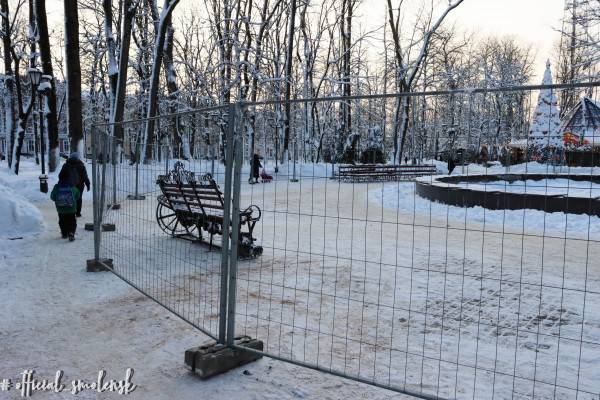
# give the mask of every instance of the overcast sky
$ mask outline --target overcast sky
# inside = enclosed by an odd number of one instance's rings
[[[483,36],[492,35],[512,35],[525,44],[531,44],[536,53],[536,81],[541,79],[545,66],[545,61],[552,56],[552,47],[559,37],[556,30],[560,28],[560,21],[563,14],[564,0],[465,0],[451,15],[446,22],[465,30],[480,32]],[[361,19],[361,23],[367,24],[382,25],[385,21],[385,8],[386,0],[363,0],[359,12]],[[50,24],[56,26],[62,25],[62,0],[48,0],[47,7]],[[180,9],[193,4],[198,4],[196,0],[182,0]]]

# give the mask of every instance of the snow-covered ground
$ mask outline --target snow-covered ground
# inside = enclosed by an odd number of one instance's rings
[[[19,229],[20,240],[10,240],[0,236],[0,298],[3,306],[0,325],[0,379],[11,379],[14,386],[25,369],[35,369],[35,377],[53,379],[57,370],[64,370],[64,381],[69,386],[72,379],[96,380],[100,368],[107,370],[107,379],[124,379],[126,368],[134,368],[133,382],[138,387],[132,394],[125,396],[85,391],[76,396],[66,391],[60,394],[34,393],[33,398],[90,399],[124,398],[139,399],[343,399],[348,398],[403,399],[408,397],[266,358],[207,381],[203,381],[190,374],[182,362],[185,349],[207,342],[208,338],[110,273],[85,273],[85,260],[93,256],[92,234],[83,230],[83,222],[91,222],[91,198],[86,198],[76,241],[72,243],[60,239],[54,207],[46,195],[38,193],[38,166],[25,159],[20,177],[16,178],[6,170],[6,163],[0,163],[0,193],[6,193],[8,186],[20,195],[20,204],[30,211],[37,209],[45,224],[31,229]],[[14,387],[8,392],[0,392],[1,399],[22,399]],[[50,189],[56,181],[56,175],[50,175]]]
[[[413,183],[348,184],[329,179],[327,166],[297,165],[299,182],[290,182],[289,165],[270,184],[242,185],[241,207],[256,203],[264,213],[255,233],[265,251],[259,259],[240,261],[237,282],[236,332],[262,339],[271,354],[403,389],[449,398],[574,398],[579,387],[579,397],[600,392],[596,365],[600,352],[600,315],[595,298],[599,300],[600,274],[593,261],[600,256],[596,242],[600,233],[598,218],[528,211],[491,213],[487,210],[453,208],[417,198]],[[143,202],[122,201],[122,210],[108,212],[107,219],[126,230],[104,240],[103,251],[115,259],[118,272],[177,313],[214,334],[218,325],[220,267],[218,251],[166,236],[154,221],[158,188],[151,184],[155,167],[146,167],[147,199]],[[119,168],[121,198],[132,191],[130,170]],[[477,174],[507,172],[501,165],[488,168],[470,165],[464,171]],[[510,167],[514,173],[548,171],[548,166],[528,164]],[[571,169],[570,173],[590,174],[592,169]],[[203,165],[190,165],[195,171],[204,171]]]
[[[271,184],[242,185],[241,207],[256,203],[264,212],[254,234],[265,251],[260,258],[240,261],[237,283],[236,331],[264,340],[266,352],[403,389],[450,398],[570,398],[591,399],[600,392],[600,272],[594,261],[600,257],[598,219],[577,220],[570,215],[544,215],[525,211],[492,215],[488,210],[456,209],[417,198],[412,183],[347,184],[328,179],[329,166],[298,165],[299,182],[290,182],[291,169],[287,165]],[[47,372],[66,362],[73,366],[68,375],[88,374],[102,365],[117,372],[134,366],[140,387],[136,395],[154,398],[188,398],[201,392],[205,398],[387,398],[392,393],[267,359],[203,383],[186,373],[182,364],[183,349],[203,342],[206,338],[109,274],[84,274],[83,259],[91,256],[91,235],[83,232],[76,244],[63,243],[52,229],[53,208],[46,202],[34,202],[46,219],[47,229],[20,241],[1,241],[8,278],[0,288],[4,298],[14,299],[16,312],[3,320],[0,347],[9,349],[7,365],[0,366],[1,375],[30,365]],[[120,166],[117,174],[119,210],[108,211],[105,218],[117,225],[117,232],[104,234],[102,254],[114,258],[117,272],[191,322],[215,334],[218,324],[220,264],[219,251],[164,235],[155,222],[157,188],[154,180],[165,166],[139,166],[139,190],[148,196],[144,201],[125,200],[134,190],[134,167]],[[63,261],[57,255],[57,245],[76,251]],[[19,334],[36,329],[52,333],[25,339]],[[468,166],[469,174],[506,169]],[[29,258],[15,253],[17,247],[37,249]],[[541,169],[536,165],[511,166],[511,172]],[[211,170],[209,162],[190,166],[199,173]],[[107,182],[111,184],[111,166],[107,166]],[[222,181],[221,166],[215,174]]]
[[[517,235],[541,235],[586,240],[600,240],[600,218],[594,216],[558,213],[546,213],[542,211],[529,209],[521,210],[491,210],[481,207],[463,208],[430,201],[422,198],[415,194],[414,182],[407,183],[391,184],[374,188],[368,192],[372,202],[382,205],[386,208],[394,209],[423,218],[432,217],[431,225],[440,228],[447,226],[453,229],[477,229]],[[527,189],[527,193],[540,192],[544,193],[546,187],[540,188],[538,182],[533,181],[533,188],[522,186],[513,186],[507,185],[507,191],[523,191]],[[504,190],[504,183],[501,188],[493,184],[464,183],[464,186],[478,190]],[[574,192],[580,196],[584,193],[586,189],[581,189]],[[553,189],[562,192],[562,188]]]

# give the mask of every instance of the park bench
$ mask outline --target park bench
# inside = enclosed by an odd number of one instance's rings
[[[207,243],[202,235],[204,231],[210,238],[208,242],[211,249],[215,246],[213,239],[215,235],[231,234],[231,226],[224,228],[224,204],[223,194],[216,182],[210,174],[206,174],[198,181],[193,172],[186,170],[181,162],[176,162],[173,170],[168,175],[160,175],[157,181],[162,193],[158,198],[156,217],[158,224],[163,231],[171,236],[202,243]],[[256,240],[253,236],[254,227],[261,217],[261,209],[255,205],[251,205],[239,213],[238,255],[242,257],[254,257],[262,254],[263,248],[254,244]]]
[[[422,176],[435,175],[437,171],[436,165],[391,165],[369,164],[361,164],[359,165],[340,165],[335,177],[341,181],[350,182],[394,181],[409,180]]]

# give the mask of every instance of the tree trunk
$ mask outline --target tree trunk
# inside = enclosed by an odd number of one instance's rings
[[[288,23],[289,24],[288,35],[288,42],[287,46],[285,82],[286,82],[285,91],[285,124],[283,154],[284,158],[287,157],[289,147],[291,120],[291,106],[290,102],[291,96],[291,84],[292,76],[293,54],[294,34],[296,10],[297,9],[296,0],[291,0],[290,9],[290,15]],[[287,160],[282,159],[282,163]]]
[[[174,66],[173,50],[174,46],[174,30],[171,15],[166,19],[166,35],[164,49],[164,58],[163,60],[165,72],[165,77],[168,95],[168,109],[170,114],[175,114],[178,108],[177,104],[178,100],[178,89],[176,72]],[[179,120],[176,114],[172,119],[170,126],[173,150],[176,158],[190,159],[189,143],[185,144],[180,134]]]
[[[58,166],[59,156],[58,121],[57,116],[56,85],[53,70],[47,21],[45,4],[45,0],[35,0],[35,11],[38,31],[40,59],[43,74],[52,77],[50,90],[45,97],[45,106],[43,107],[46,121],[45,126],[47,130],[48,150],[48,166],[49,172],[55,172]]]
[[[33,98],[31,98],[29,103],[25,109],[23,109],[23,97],[19,69],[19,59],[14,48],[11,48],[12,59],[14,63],[14,80],[16,91],[17,102],[16,103],[18,114],[17,123],[16,138],[13,142],[12,152],[13,162],[12,168],[17,176],[19,172],[20,158],[24,141],[25,132],[28,118],[33,108]]]
[[[155,122],[154,117],[156,116],[157,108],[157,100],[161,65],[163,60],[165,40],[167,25],[167,20],[173,11],[179,0],[165,0],[165,4],[162,13],[161,13],[156,34],[156,39],[154,48],[154,52],[152,72],[150,80],[150,87],[148,101],[148,106],[147,121],[143,141],[145,147],[154,132]]]
[[[5,101],[5,126],[7,142],[7,153],[6,155],[9,167],[12,167],[13,160],[12,150],[15,139],[15,95],[14,76],[12,68],[12,55],[10,50],[12,45],[10,35],[10,22],[8,17],[9,13],[8,0],[0,0],[0,12],[7,18],[1,18],[2,24],[2,30],[7,33],[3,37],[3,51],[5,82],[7,97]]]
[[[80,59],[78,6],[76,0],[64,0],[65,26],[65,42],[67,93],[67,105],[68,109],[67,128],[70,139],[70,148],[71,152],[82,150],[82,143],[83,134],[82,130],[81,75]]]
[[[133,20],[136,11],[134,6],[130,0],[123,0],[123,21],[122,23],[123,29],[121,37],[121,44],[119,56],[118,77],[116,88],[116,92],[112,117],[113,129],[113,135],[116,139],[119,146],[122,146],[124,138],[124,132],[122,124],[114,124],[123,120],[124,114],[125,97],[128,69],[128,65],[132,28]]]
[[[102,5],[105,16],[104,27],[106,39],[106,49],[108,61],[108,68],[107,72],[109,81],[110,95],[110,109],[114,110],[116,102],[116,96],[118,81],[119,69],[117,65],[116,54],[116,42],[113,31],[113,23],[112,0],[103,0]]]
[[[342,39],[342,74],[341,81],[343,81],[342,88],[343,97],[348,98],[351,96],[351,84],[350,80],[351,68],[351,44],[352,24],[354,0],[345,0],[343,9],[342,22],[340,26]],[[350,100],[344,100],[341,105],[343,128],[342,132],[343,136],[342,142],[345,143],[348,137],[352,132],[351,107]],[[349,149],[343,149],[350,154],[342,154],[343,157],[351,156],[354,157],[356,148],[356,140],[352,140]]]
[[[410,97],[406,96],[400,100],[400,133],[400,143],[398,149],[398,153],[396,158],[401,164],[402,157],[404,153],[404,149],[409,125],[410,99]]]

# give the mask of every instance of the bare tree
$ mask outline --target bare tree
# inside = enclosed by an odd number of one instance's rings
[[[148,107],[146,128],[143,139],[145,148],[148,141],[148,139],[152,137],[154,130],[155,123],[154,118],[157,111],[157,101],[159,86],[160,71],[163,60],[166,34],[170,17],[173,11],[179,2],[179,0],[165,0],[163,7],[157,22],[156,38],[154,46],[153,64],[148,97]]]
[[[393,7],[392,0],[387,0],[388,12],[388,20],[393,42],[397,73],[395,77],[397,90],[404,93],[412,92],[416,83],[422,65],[427,55],[432,36],[436,32],[450,12],[460,5],[464,0],[451,1],[438,18],[434,20],[433,13],[433,8],[422,18],[418,19],[417,24],[422,26],[420,39],[411,38],[406,48],[401,36],[401,6],[404,1],[400,0],[396,9]],[[397,100],[394,122],[394,161],[400,160],[404,152],[404,147],[409,124],[410,110],[410,98],[406,96]],[[415,43],[420,43],[420,48],[415,59],[410,59],[411,50]],[[413,31],[413,36],[418,35],[416,25]]]
[[[123,121],[125,106],[125,99],[128,71],[129,63],[128,65],[133,21],[138,3],[139,2],[130,0],[122,0],[122,27],[117,74],[117,81],[113,109],[111,119],[113,130],[113,135],[117,140],[119,146],[122,146],[122,142],[124,138],[123,126],[117,122]],[[122,151],[119,148],[119,153]]]
[[[12,45],[12,37],[11,39],[13,21],[9,19],[10,12],[8,0],[0,0],[0,8],[2,28],[1,32],[2,36],[4,69],[5,74],[4,83],[6,89],[5,108],[5,129],[7,134],[8,144],[8,152],[7,157],[8,165],[12,167],[13,160],[12,147],[16,137],[15,128],[15,89],[14,74],[12,66],[12,55],[11,51]]]
[[[35,11],[37,26],[40,57],[41,65],[43,74],[52,77],[50,85],[50,89],[45,97],[45,113],[46,125],[48,136],[48,167],[50,172],[54,172],[58,168],[59,150],[58,129],[57,106],[56,83],[53,67],[49,33],[46,13],[45,0],[35,0]]]
[[[285,76],[285,124],[282,160],[284,163],[288,156],[291,120],[291,102],[290,104],[292,85],[292,75],[293,53],[295,30],[295,22],[297,7],[296,0],[291,0],[290,9],[289,7],[287,46],[286,53]]]
[[[78,6],[76,0],[64,0],[65,29],[66,76],[67,82],[67,102],[68,112],[67,127],[70,140],[70,147],[71,151],[83,151],[82,103],[81,90],[81,71],[79,49],[79,25]]]

